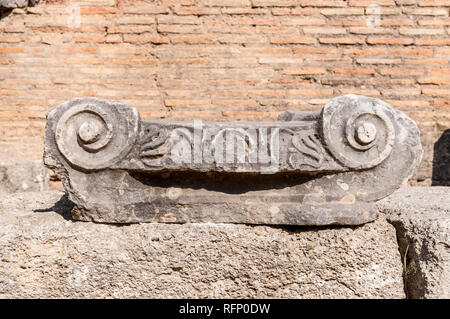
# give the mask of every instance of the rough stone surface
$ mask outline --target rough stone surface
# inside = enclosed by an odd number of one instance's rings
[[[0,0],[0,8],[5,8],[9,9],[18,8],[23,8],[29,6],[33,6],[39,3],[41,1],[39,0]]]
[[[63,192],[52,192],[9,195],[0,199],[0,298],[31,297],[62,297],[66,298],[85,297],[155,297],[182,297],[301,298],[404,298],[401,263],[394,230],[382,214],[375,222],[357,227],[314,228],[253,226],[226,224],[136,224],[119,226],[75,221],[70,219],[70,203],[61,199]]]
[[[396,227],[401,253],[404,259],[405,287],[409,298],[450,298],[450,187],[405,187],[378,203],[380,211],[386,214],[388,221]]]
[[[0,0],[0,8],[22,8],[27,6],[28,2],[28,0]]]
[[[262,224],[319,225],[341,224],[354,225],[372,221],[378,217],[373,202],[391,193],[412,176],[423,155],[419,131],[415,123],[403,113],[378,99],[355,95],[345,95],[328,101],[321,112],[314,113],[290,112],[280,115],[280,121],[264,123],[141,121],[137,109],[119,102],[91,98],[73,99],[51,109],[47,115],[44,161],[61,179],[71,199],[76,205],[72,215],[77,219],[113,223],[148,222],[170,222],[174,223],[199,222]]]
[[[49,189],[49,170],[43,165],[42,161],[25,161],[3,162],[0,158],[0,194],[5,194],[28,191],[32,192],[41,191],[45,191]]]

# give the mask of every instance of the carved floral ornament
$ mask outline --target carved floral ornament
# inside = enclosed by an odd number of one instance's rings
[[[336,202],[334,197],[347,198],[353,206],[357,201],[366,202],[385,196],[411,176],[422,155],[418,130],[414,122],[388,104],[377,99],[353,95],[346,95],[330,100],[320,112],[306,113],[289,111],[281,114],[277,122],[252,123],[208,122],[197,121],[187,122],[141,120],[136,109],[118,102],[88,98],[71,100],[49,111],[46,135],[46,163],[50,168],[63,167],[62,179],[68,181],[72,172],[76,171],[89,176],[105,176],[104,171],[119,171],[134,181],[148,178],[149,174],[169,172],[183,174],[221,173],[232,174],[243,173],[272,175],[274,179],[280,179],[279,174],[289,174],[286,178],[304,175],[313,180],[286,185],[280,180],[274,181],[276,188],[287,188],[286,193],[301,194],[303,198],[296,204],[301,206],[305,199],[319,197],[313,206],[318,207]],[[384,183],[370,181],[370,187],[361,185],[349,193],[352,188],[348,183],[360,183],[365,177],[375,179],[390,179]],[[335,180],[335,185],[347,185],[340,189],[335,186],[323,186],[324,179]],[[139,202],[153,203],[152,198],[144,199],[132,199],[133,205]],[[154,216],[155,207],[146,205],[149,216]],[[253,195],[251,185],[240,197]],[[182,190],[191,186],[178,181],[177,187]],[[145,192],[161,191],[159,187],[149,186]],[[263,186],[254,181],[254,186],[257,191]],[[144,192],[146,186],[141,184],[137,188]],[[196,180],[203,179],[205,175],[198,175]],[[65,183],[70,190],[73,183]],[[195,191],[194,196],[205,195]],[[230,195],[223,191],[225,197]],[[301,224],[309,223],[296,221]],[[240,175],[233,175],[233,179]]]

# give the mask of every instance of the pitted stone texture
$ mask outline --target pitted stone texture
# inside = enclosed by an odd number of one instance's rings
[[[450,187],[404,187],[378,203],[379,210],[385,213],[389,222],[396,226],[402,256],[407,251],[405,270],[405,286],[409,298],[450,298]]]
[[[45,191],[49,189],[49,170],[44,166],[42,161],[25,161],[3,162],[0,158],[0,194],[5,194],[19,192],[28,192]]]
[[[394,228],[381,216],[378,220],[360,227],[308,228],[291,228],[221,224],[139,224],[120,226],[70,221],[70,203],[62,201],[55,205],[62,195],[57,191],[43,194],[18,194],[0,199],[0,297],[7,298],[30,297],[54,297],[73,298],[77,297],[170,298],[267,298],[404,298],[399,252],[397,248]],[[52,207],[60,214],[53,211],[39,212]]]
[[[6,8],[10,9],[17,8],[23,8],[29,6],[33,6],[39,3],[41,1],[39,0],[0,0],[0,8]]]
[[[22,8],[27,6],[28,2],[28,0],[0,0],[0,8]]]

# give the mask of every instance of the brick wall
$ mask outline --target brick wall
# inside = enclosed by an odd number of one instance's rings
[[[95,0],[83,1],[46,0],[34,7],[2,12],[0,23],[0,148],[5,160],[17,158],[38,159],[42,153],[42,137],[47,109],[73,97],[92,96],[122,101],[138,108],[143,118],[248,121],[274,120],[279,112],[288,109],[307,111],[318,110],[331,98],[342,94],[353,93],[381,98],[407,113],[420,126],[425,152],[424,159],[415,180],[429,183],[432,173],[433,145],[450,125],[450,37],[449,0],[352,0],[346,1],[324,0],[169,0],[157,1]]]

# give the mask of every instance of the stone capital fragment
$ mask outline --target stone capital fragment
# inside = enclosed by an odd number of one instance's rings
[[[378,99],[354,95],[345,95],[330,100],[320,112],[300,112],[288,111],[280,114],[278,121],[261,123],[141,120],[136,109],[118,102],[89,98],[73,99],[50,110],[47,115],[44,161],[61,179],[75,205],[72,216],[76,219],[112,223],[161,222],[185,223],[190,222],[311,225],[328,225],[332,224],[355,225],[371,221],[377,217],[374,202],[390,194],[411,177],[422,156],[419,131],[415,123],[404,114]]]
[[[39,3],[41,1],[39,0],[0,0],[0,8],[12,9],[17,8],[24,8],[28,6],[33,6]]]

